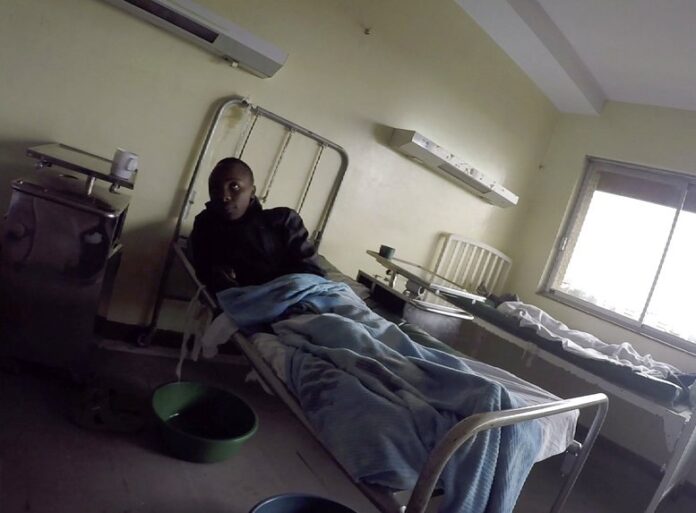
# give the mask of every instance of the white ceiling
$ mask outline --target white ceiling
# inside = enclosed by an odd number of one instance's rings
[[[588,114],[600,113],[605,100],[610,100],[676,108],[696,111],[696,0],[455,0],[510,55],[561,111]]]

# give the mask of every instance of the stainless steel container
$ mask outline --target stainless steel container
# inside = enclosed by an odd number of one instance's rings
[[[0,253],[0,353],[56,367],[71,367],[79,365],[93,341],[95,318],[100,308],[104,310],[108,304],[113,278],[120,259],[120,236],[129,203],[129,196],[112,192],[98,183],[86,194],[85,183],[73,173],[46,169],[12,182],[12,195],[2,234]]]

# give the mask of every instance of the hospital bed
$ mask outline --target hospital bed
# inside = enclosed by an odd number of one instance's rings
[[[446,329],[459,338],[464,330],[472,342],[465,352],[475,357],[485,351],[484,346],[500,339],[520,350],[524,367],[532,367],[537,359],[560,369],[590,385],[645,412],[645,416],[658,416],[668,457],[662,461],[660,481],[644,513],[654,513],[663,499],[673,490],[686,480],[696,454],[696,417],[693,406],[689,402],[688,391],[672,382],[633,373],[624,366],[589,360],[563,350],[560,344],[545,339],[529,328],[521,328],[516,321],[489,304],[470,301],[464,298],[450,298],[451,302],[473,315],[466,328],[463,324],[458,327],[450,320],[448,327],[443,320],[412,309],[405,314],[407,318],[445,336]],[[513,261],[497,249],[480,242],[455,234],[443,234],[436,249],[435,272],[471,290],[481,288],[499,295],[505,290],[505,281]],[[644,446],[632,450],[645,451],[650,449]]]
[[[187,253],[185,227],[189,212],[196,211],[202,202],[196,199],[197,182],[218,159],[231,154],[244,159],[256,170],[259,187],[258,197],[265,205],[284,204],[295,207],[302,215],[318,248],[348,164],[347,154],[340,146],[294,123],[240,98],[232,98],[221,103],[214,114],[198,156],[176,227],[161,283],[150,332],[144,335],[144,344],[151,337],[169,293],[168,278],[178,264],[195,284],[195,296],[212,310],[219,313],[218,303],[197,280]],[[462,445],[482,432],[535,419],[545,419],[581,409],[595,408],[592,424],[582,444],[574,441],[568,445],[569,469],[551,509],[552,513],[561,511],[582,469],[600,429],[609,404],[604,394],[593,394],[565,400],[558,400],[507,410],[475,414],[460,421],[435,445],[422,468],[405,508],[408,513],[423,513],[430,502],[442,472],[450,458]],[[316,432],[294,396],[248,337],[235,330],[232,338],[266,384],[316,437]],[[404,507],[393,491],[359,482],[366,496],[385,513],[404,512]],[[285,188],[293,188],[296,195],[294,203],[281,198],[271,202],[286,169],[298,169],[297,161],[309,164],[309,170],[285,183]],[[254,136],[261,123],[266,123],[271,130],[281,127],[275,135],[279,150],[267,162],[267,173],[259,172],[264,166],[254,159],[268,155],[269,141],[273,140],[273,135]],[[290,142],[301,136],[310,156],[294,154],[295,164],[285,162],[293,148]],[[332,174],[324,169],[327,150],[333,150],[335,169]]]

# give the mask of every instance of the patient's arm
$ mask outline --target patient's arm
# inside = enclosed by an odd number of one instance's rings
[[[214,250],[214,245],[218,242],[215,237],[214,233],[210,231],[209,226],[206,222],[196,217],[193,229],[190,236],[191,253],[193,266],[196,272],[197,278],[205,285],[209,292],[214,294],[225,289],[238,286],[234,269],[230,266],[220,265],[213,256]]]
[[[196,217],[193,229],[190,236],[190,252],[192,259],[192,263],[199,281],[207,287],[210,292],[214,294],[219,291],[236,285],[235,275],[231,267],[225,267],[215,263],[214,250],[215,238],[209,227],[208,223]]]
[[[194,226],[189,238],[190,252],[192,259],[192,263],[195,270],[197,278],[205,285],[209,287],[212,279],[212,253],[209,244],[209,236],[205,223],[201,221],[198,216],[194,222]]]
[[[309,238],[308,233],[299,214],[293,210],[288,209],[288,216],[284,223],[287,247],[288,249],[288,260],[286,268],[288,273],[307,273],[325,276],[325,273],[319,264],[316,254],[316,250]]]

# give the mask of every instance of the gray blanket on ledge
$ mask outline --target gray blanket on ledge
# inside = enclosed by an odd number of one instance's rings
[[[547,340],[560,343],[565,351],[587,359],[618,364],[632,369],[635,373],[671,382],[690,389],[690,396],[692,404],[696,391],[694,384],[696,375],[682,372],[677,368],[669,364],[655,360],[650,354],[640,354],[628,341],[620,344],[609,344],[588,333],[570,328],[538,307],[521,302],[504,302],[497,307],[498,311],[516,319],[520,326],[533,329],[539,336]]]

